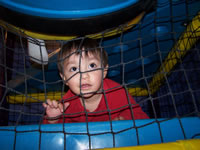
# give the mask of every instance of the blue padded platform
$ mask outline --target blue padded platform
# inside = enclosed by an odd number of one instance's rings
[[[41,34],[58,36],[62,35],[63,36],[79,36],[98,33],[110,28],[116,27],[129,21],[133,19],[144,11],[147,12],[155,5],[155,1],[147,0],[108,0],[69,0],[42,0],[44,1],[37,0],[33,1],[21,0],[0,0],[0,19],[6,24],[8,23],[16,27]]]
[[[15,11],[23,13],[29,15],[44,17],[51,18],[74,18],[87,17],[101,15],[109,13],[120,10],[134,4],[140,0],[87,0],[49,0],[36,0],[32,1],[22,0],[0,0],[0,5]]]
[[[132,120],[124,121],[113,121],[112,124],[109,122],[98,122],[84,123],[78,123],[62,124],[38,125],[34,125],[11,127],[0,127],[0,141],[1,149],[10,150],[32,149],[33,150],[39,149],[42,150],[46,149],[51,150],[60,150],[62,149],[79,150],[91,148],[119,147],[140,145],[153,144],[165,142],[170,142],[178,140],[196,138],[200,138],[200,118],[196,117],[190,118],[183,118],[179,120],[177,119],[167,120],[159,119],[159,125],[155,119],[141,120],[135,120],[135,126]]]

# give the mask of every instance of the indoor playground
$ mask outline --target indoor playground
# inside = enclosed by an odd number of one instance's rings
[[[200,150],[200,144],[200,0],[194,0],[41,0],[0,0],[0,120],[0,150],[79,150],[92,149],[123,150],[156,150],[160,149],[183,150]],[[64,94],[69,90],[59,75],[57,64],[58,53],[62,50],[62,46],[73,40],[83,40],[88,39],[97,39],[100,47],[105,49],[108,54],[109,64],[107,77],[121,85],[127,93],[129,92],[136,102],[149,117],[149,119],[134,119],[134,114],[131,120],[113,120],[93,122],[42,124],[46,111],[42,104],[48,99],[60,101]],[[109,115],[111,111],[108,106],[107,110]]]

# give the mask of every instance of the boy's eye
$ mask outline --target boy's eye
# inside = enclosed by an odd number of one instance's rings
[[[72,72],[75,72],[79,70],[77,69],[79,68],[73,67],[69,70]]]
[[[91,63],[89,66],[90,69],[93,69],[97,67],[98,66],[94,63]]]

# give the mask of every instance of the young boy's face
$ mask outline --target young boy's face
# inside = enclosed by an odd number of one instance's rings
[[[82,93],[83,95],[83,97],[90,97],[95,94],[91,92],[96,92],[101,89],[102,81],[105,77],[107,73],[107,69],[106,68],[103,70],[101,69],[103,65],[102,63],[101,65],[101,60],[99,56],[95,56],[92,54],[88,52],[88,54],[87,56],[83,50],[80,56],[80,54],[74,54],[64,61],[63,67],[63,75],[60,76],[66,81],[66,85],[68,85],[71,90],[76,94],[78,94]],[[86,93],[90,93],[91,94],[86,94]]]

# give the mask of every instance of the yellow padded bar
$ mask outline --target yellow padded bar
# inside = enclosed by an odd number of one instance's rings
[[[30,103],[45,102],[47,98],[48,99],[55,100],[60,100],[62,97],[63,93],[59,92],[47,92],[46,94],[44,93],[33,93],[25,95],[9,95],[6,97],[8,102],[11,103],[22,103],[27,102],[25,103]],[[134,93],[130,93],[133,95],[137,95],[140,91],[142,91],[144,90],[140,88],[132,88],[132,92],[133,90],[134,89]]]
[[[191,140],[182,140],[175,142],[166,143],[158,144],[147,145],[141,146],[126,147],[116,148],[110,148],[100,149],[103,150],[199,150],[200,148],[200,139],[193,139]]]
[[[25,103],[23,102],[30,103],[34,103],[45,102],[47,98],[48,99],[55,100],[60,100],[62,96],[62,93],[60,92],[47,92],[49,93],[44,94],[46,93],[35,93],[24,95],[9,95],[6,97],[8,102],[11,103]]]
[[[13,25],[7,23],[1,20],[0,21],[0,25],[9,31],[17,33],[25,36],[29,36],[33,38],[44,40],[70,40],[75,38],[79,35],[71,36],[65,36],[51,35],[45,34],[34,32],[17,27]],[[113,30],[106,32],[106,31],[102,33],[98,33],[89,35],[86,35],[86,37],[95,39],[107,37],[116,35],[127,30],[131,28],[141,20],[145,13],[146,12],[143,12],[136,17],[124,25],[120,25],[123,27],[122,30],[118,27],[113,29]]]
[[[176,64],[180,61],[181,58],[185,56],[186,53],[190,50],[200,37],[200,12],[198,12],[198,15],[197,15],[193,18],[191,23],[187,26],[186,30],[182,33],[179,39],[173,47],[171,51],[170,51],[160,67],[153,77],[150,83],[149,84],[149,93],[147,89],[145,89],[141,90],[138,94],[135,95],[140,96],[146,96],[149,94],[154,94],[160,87],[165,79],[165,74],[168,75]],[[135,89],[134,88],[129,90],[130,93],[135,93]]]

